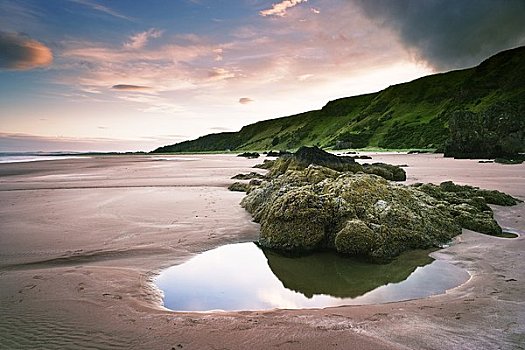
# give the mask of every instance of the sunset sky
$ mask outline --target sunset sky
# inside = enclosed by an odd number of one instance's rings
[[[525,0],[494,1],[490,0],[273,0],[151,0],[145,1],[117,0],[0,0],[0,151],[125,151],[148,150],[210,133],[239,130],[242,126],[258,121],[320,108],[331,99],[370,92],[436,72],[473,66],[496,52],[525,44]]]

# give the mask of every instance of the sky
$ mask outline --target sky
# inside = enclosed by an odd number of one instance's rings
[[[378,91],[389,86],[433,73],[474,66],[497,52],[525,44],[525,0],[218,0],[0,0],[0,152],[17,151],[145,151],[211,133],[235,131],[250,123],[320,108],[332,99]]]

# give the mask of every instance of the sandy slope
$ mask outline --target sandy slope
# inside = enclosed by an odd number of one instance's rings
[[[106,157],[0,165],[0,349],[39,348],[45,349],[80,348],[109,349],[265,349],[269,348],[300,349],[521,349],[525,341],[525,261],[524,256],[525,238],[505,239],[490,237],[467,231],[458,238],[458,244],[434,254],[467,269],[473,276],[469,282],[443,295],[415,301],[382,305],[341,307],[319,310],[276,310],[260,312],[213,313],[174,313],[162,309],[158,293],[148,281],[162,268],[185,261],[194,254],[226,243],[256,240],[258,227],[238,204],[243,194],[226,191],[231,175],[251,171],[250,167],[258,161],[219,155],[198,155],[164,160],[146,157]],[[525,165],[509,166],[445,159],[432,155],[382,155],[374,157],[374,161],[385,161],[395,164],[407,164],[408,182],[451,180],[505,191],[525,200]],[[525,204],[510,208],[494,208],[502,225],[525,234]]]

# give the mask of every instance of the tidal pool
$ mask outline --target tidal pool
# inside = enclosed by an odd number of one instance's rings
[[[357,304],[373,304],[421,298],[442,293],[461,284],[469,279],[469,275],[466,271],[444,261],[434,260],[428,256],[429,251],[413,251],[404,254],[388,264],[382,265],[367,263],[328,252],[323,252],[302,256],[285,256],[273,251],[259,248],[255,243],[238,243],[224,246],[199,254],[185,263],[171,267],[161,272],[155,279],[155,283],[164,292],[164,307],[176,311],[203,311],[222,310],[227,311],[248,310],[313,308]]]

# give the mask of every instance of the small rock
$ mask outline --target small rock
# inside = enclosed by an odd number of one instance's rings
[[[251,158],[249,159],[255,158],[259,158],[260,156],[260,154],[256,152],[246,152],[236,155],[239,157]]]

